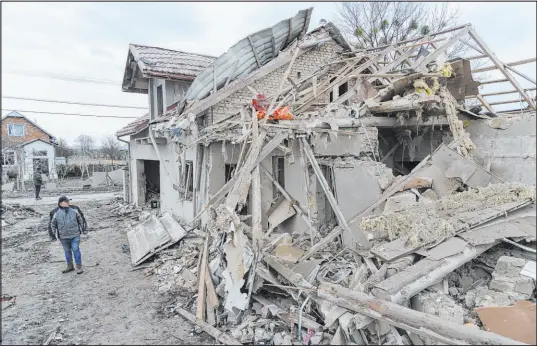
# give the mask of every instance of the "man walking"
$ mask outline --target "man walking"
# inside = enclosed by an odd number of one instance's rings
[[[36,200],[40,200],[42,198],[39,196],[42,184],[42,179],[41,170],[40,166],[38,166],[35,171],[33,179],[34,179],[34,183],[35,189]]]
[[[83,273],[81,254],[79,247],[81,233],[87,233],[84,227],[84,222],[79,212],[75,209],[70,207],[68,198],[64,196],[61,196],[58,201],[59,209],[54,213],[51,224],[53,233],[57,239],[59,239],[63,247],[67,264],[67,268],[61,272],[66,273],[75,270],[79,274]],[[76,265],[76,269],[73,264],[73,256]]]
[[[54,214],[60,209],[60,206],[58,206],[51,210],[49,214],[48,231],[50,238],[51,241],[55,241],[57,240],[55,235],[52,229],[52,222]],[[80,208],[77,206],[69,203],[69,207],[72,208],[79,213],[82,219],[82,228],[87,234],[87,223],[84,215]]]

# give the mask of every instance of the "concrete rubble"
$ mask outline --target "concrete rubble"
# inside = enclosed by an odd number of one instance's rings
[[[307,97],[299,104],[292,104],[293,96],[311,87],[311,78],[297,81],[291,90],[281,90],[271,99],[292,107],[293,120],[270,120],[257,116],[248,103],[240,120],[226,120],[200,131],[198,135],[205,143],[224,140],[245,146],[233,176],[220,191],[209,200],[193,223],[177,222],[185,234],[173,245],[150,252],[157,257],[143,272],[154,276],[160,292],[182,297],[173,311],[196,323],[199,328],[226,344],[385,344],[521,344],[520,340],[487,331],[474,308],[511,305],[521,301],[535,302],[535,279],[521,273],[527,264],[535,266],[535,186],[503,181],[473,161],[480,148],[474,144],[464,125],[466,118],[463,102],[453,96],[452,75],[444,72],[449,63],[436,65],[434,58],[419,68],[405,68],[404,74],[395,79],[373,70],[374,56],[356,53],[347,57],[355,68],[341,68],[347,61],[316,73],[319,83],[326,74],[340,80],[361,73],[360,81],[374,91],[373,96],[349,98],[350,102],[331,102],[325,107],[306,107]],[[437,145],[433,152],[411,166],[389,166],[383,162],[379,151],[381,129],[402,129],[402,135],[392,134],[388,140],[407,145],[404,131],[420,131],[443,122],[442,136],[450,141]],[[300,203],[265,170],[261,162],[274,150],[287,151],[285,159],[303,163],[306,185],[307,203]],[[270,215],[261,215],[261,178],[266,174],[281,194]],[[306,228],[290,230],[282,225],[298,219],[305,221]],[[114,213],[125,215],[140,212],[123,205],[113,206]],[[156,231],[161,221],[155,221],[147,232]],[[241,212],[249,197],[248,216]],[[270,224],[270,230],[261,222],[265,217]],[[145,226],[152,219],[142,216]],[[180,118],[188,119],[188,108]],[[350,196],[345,202],[335,197]],[[273,103],[267,114],[277,108]]]

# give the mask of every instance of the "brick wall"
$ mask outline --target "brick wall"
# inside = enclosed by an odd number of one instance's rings
[[[50,144],[50,137],[40,129],[34,125],[23,118],[15,117],[7,117],[1,121],[2,131],[2,142],[17,144],[26,142],[37,139],[40,139]],[[8,124],[24,124],[24,137],[8,136]]]
[[[337,52],[342,51],[342,48],[333,41],[330,41],[320,47],[317,47],[299,56],[294,63],[289,77],[294,80],[298,80],[299,71],[302,79],[326,63],[333,60]],[[247,87],[235,93],[213,106],[210,113],[212,114],[212,122],[216,122],[221,119],[231,114],[239,112],[242,105],[251,102],[252,94]],[[267,95],[277,92],[282,77],[288,67],[288,63],[249,85],[258,92]],[[291,85],[287,80],[284,88]],[[323,102],[321,96],[318,102]],[[318,83],[322,83],[321,79]]]

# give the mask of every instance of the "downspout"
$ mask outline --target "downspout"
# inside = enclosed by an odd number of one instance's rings
[[[128,199],[127,203],[131,204],[132,194],[132,179],[131,164],[130,145],[130,141],[121,140],[119,136],[116,136],[117,140],[127,144],[128,148],[128,157],[127,159],[129,176],[128,189],[127,193]]]

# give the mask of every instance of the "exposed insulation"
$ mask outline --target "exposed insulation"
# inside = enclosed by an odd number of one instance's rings
[[[361,228],[366,231],[387,231],[389,235],[389,239],[392,240],[405,236],[409,236],[407,244],[413,247],[429,243],[442,238],[451,236],[456,232],[452,224],[438,215],[434,204],[421,202],[418,202],[411,205],[407,208],[397,212],[389,212],[376,217],[365,218],[360,224]]]
[[[437,201],[437,210],[449,216],[454,216],[463,212],[473,211],[491,207],[512,202],[522,202],[528,200],[535,202],[536,198],[536,190],[535,185],[531,186],[518,183],[504,183],[500,184],[491,184],[486,187],[471,188],[465,192],[447,196]]]
[[[446,116],[450,124],[450,129],[453,134],[455,141],[461,137],[466,136],[463,121],[459,120],[458,115],[457,106],[457,102],[453,96],[449,92],[444,86],[440,90],[439,95],[442,99],[442,103],[445,109]],[[470,159],[477,148],[470,138],[466,137],[458,143],[458,148],[463,156]]]
[[[456,218],[449,219],[459,214],[513,202],[523,202],[529,200],[535,202],[536,194],[535,186],[531,186],[515,183],[503,183],[501,184],[492,184],[486,187],[473,189],[454,195],[447,196],[433,203],[418,202],[407,206],[400,211],[385,213],[379,216],[364,218],[360,224],[362,230],[373,232],[388,232],[389,239],[393,240],[405,236],[409,236],[407,244],[411,247],[415,247],[436,241],[445,237],[450,237],[463,226]]]

